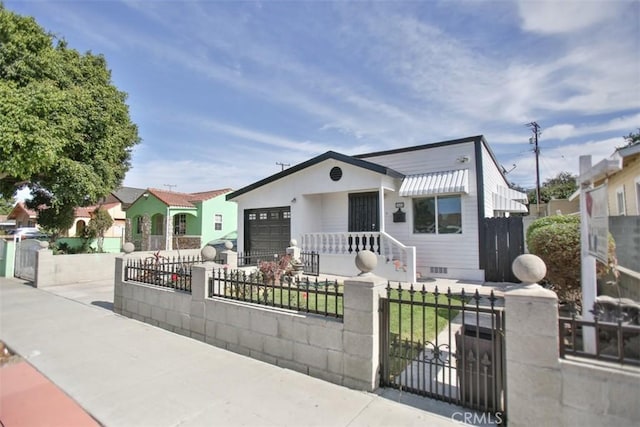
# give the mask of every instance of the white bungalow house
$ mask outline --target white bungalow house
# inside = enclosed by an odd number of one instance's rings
[[[354,255],[361,249],[369,249],[378,254],[379,260],[375,273],[392,280],[413,281],[420,277],[441,277],[483,281],[484,277],[481,259],[483,233],[482,220],[487,217],[507,216],[513,212],[527,212],[525,194],[510,189],[501,168],[483,136],[473,137],[353,156],[330,151],[228,194],[226,199],[238,203],[238,250],[242,252],[283,251],[292,239],[296,239],[302,251],[314,251],[320,253],[320,272],[330,274],[355,275]]]

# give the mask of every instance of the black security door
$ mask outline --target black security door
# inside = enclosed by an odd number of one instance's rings
[[[373,231],[380,231],[379,220],[379,196],[378,192],[367,192],[365,193],[353,193],[349,194],[349,217],[348,232]]]

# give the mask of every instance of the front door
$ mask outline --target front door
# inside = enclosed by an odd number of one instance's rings
[[[369,231],[376,232],[380,230],[379,219],[379,192],[366,192],[364,193],[353,193],[349,194],[349,209],[348,232],[354,232]]]

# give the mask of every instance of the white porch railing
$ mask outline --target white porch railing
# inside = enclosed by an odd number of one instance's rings
[[[405,276],[411,278],[411,282],[415,276],[415,246],[406,246],[385,232],[343,232],[341,233],[302,233],[300,241],[301,250],[307,252],[316,252],[322,255],[353,255],[362,250],[369,250],[377,254],[385,264],[390,264],[395,271],[407,272]]]

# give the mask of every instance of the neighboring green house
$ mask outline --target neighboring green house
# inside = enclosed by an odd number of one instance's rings
[[[208,242],[222,237],[237,230],[237,204],[233,202],[227,202],[225,196],[232,189],[224,189],[194,193],[183,193],[153,189],[148,189],[137,198],[126,210],[127,223],[125,235],[127,241],[133,242],[137,250],[155,250],[192,249],[200,248]]]

